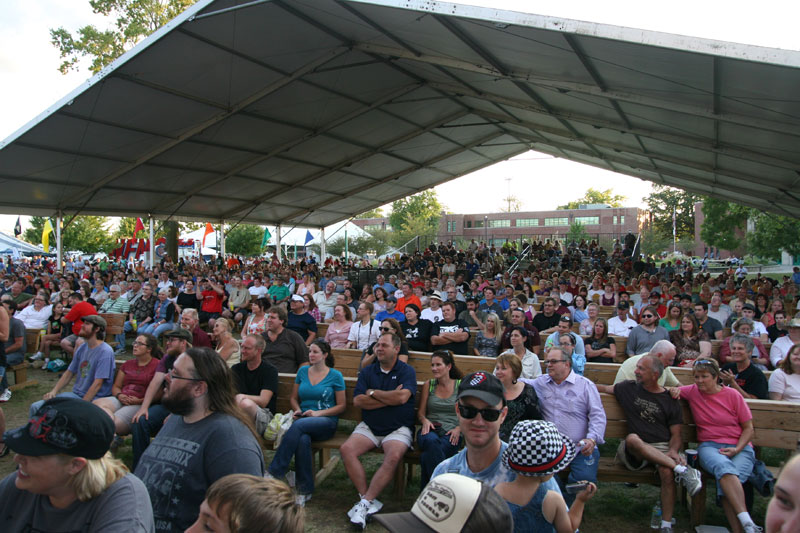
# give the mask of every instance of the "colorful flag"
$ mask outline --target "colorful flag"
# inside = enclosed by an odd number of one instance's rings
[[[18,238],[21,234],[22,232],[20,216],[18,216],[18,219],[14,228],[14,236]]]
[[[46,219],[44,226],[41,240],[43,245],[43,252],[49,252],[49,235],[53,230],[52,226],[49,219]]]
[[[214,233],[214,229],[212,225],[209,223],[207,223],[205,229],[204,235],[202,241],[202,247],[205,247],[205,242],[206,238],[209,234]]]
[[[135,240],[138,232],[139,231],[146,229],[141,218],[137,217],[133,234],[133,237]]]
[[[263,236],[261,246],[262,249],[267,247],[270,239],[271,239],[271,234],[268,229],[269,228],[265,227]]]
[[[307,233],[305,239],[304,246],[308,244],[309,242],[313,240],[313,237],[309,230],[307,230]]]

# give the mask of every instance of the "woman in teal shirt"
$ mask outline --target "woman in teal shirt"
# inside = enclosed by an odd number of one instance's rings
[[[313,459],[310,442],[331,438],[335,434],[339,415],[345,410],[346,404],[344,379],[341,373],[333,368],[334,360],[330,345],[323,340],[319,339],[313,342],[309,348],[309,366],[299,367],[290,399],[290,404],[294,411],[294,421],[283,437],[280,445],[268,469],[268,474],[276,478],[282,478],[286,475],[291,459],[295,456],[297,504],[303,506],[309,500],[314,489]]]

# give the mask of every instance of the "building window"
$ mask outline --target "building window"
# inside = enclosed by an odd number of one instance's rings
[[[619,221],[620,225],[624,225],[625,223],[625,217],[626,216],[622,215],[619,217],[620,223]]]
[[[472,221],[468,220],[465,220],[464,223],[464,227],[467,228],[471,228],[472,226]]]
[[[574,222],[579,223],[583,225],[599,225],[599,216],[578,216],[580,217],[575,217]]]
[[[617,224],[617,217],[615,214],[612,218],[612,224],[615,225]]]
[[[522,218],[516,220],[516,227],[534,227],[539,225],[539,219],[535,218]]]
[[[484,227],[484,221],[479,219],[480,220],[474,220],[472,223],[472,227],[475,228],[480,228]]]
[[[553,218],[544,218],[544,226],[569,226],[568,217],[555,217]]]
[[[491,228],[497,228],[510,227],[510,220],[508,219],[501,219],[499,220],[490,220],[488,221],[490,229]]]
[[[456,221],[447,221],[447,232],[455,232],[456,230],[456,225],[457,225]]]
[[[378,231],[383,229],[383,228],[382,224],[367,224],[362,228],[366,231]]]

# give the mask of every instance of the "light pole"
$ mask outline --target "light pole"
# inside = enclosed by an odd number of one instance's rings
[[[484,219],[485,237],[485,241],[487,248],[489,247],[488,238],[488,216],[486,215],[485,214]]]

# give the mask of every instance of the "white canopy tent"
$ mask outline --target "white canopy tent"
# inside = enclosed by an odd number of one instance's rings
[[[42,254],[43,250],[41,246],[36,246],[14,237],[3,232],[0,232],[0,254],[6,255],[13,254],[17,255],[27,253]]]
[[[795,217],[800,213],[800,152],[796,149],[800,135],[800,53],[536,15],[423,0],[201,0],[0,144],[0,176],[4,189],[0,212],[44,215],[149,213],[154,218],[321,228],[532,149],[613,171]],[[558,176],[532,176],[528,179],[554,179]]]

